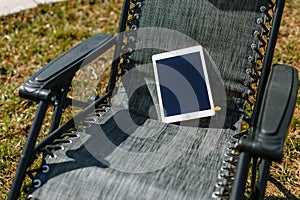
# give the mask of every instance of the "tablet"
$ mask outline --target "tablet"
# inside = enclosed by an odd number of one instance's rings
[[[166,123],[176,122],[211,116],[215,114],[213,101],[204,55],[202,46],[196,46],[192,47],[153,55],[152,58],[157,92],[160,112],[161,120]]]

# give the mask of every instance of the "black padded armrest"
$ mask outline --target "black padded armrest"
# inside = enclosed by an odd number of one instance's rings
[[[253,155],[274,161],[282,161],[284,143],[288,129],[293,113],[297,96],[298,84],[298,75],[297,70],[292,67],[281,65],[275,65],[271,71],[269,81],[266,88],[266,92],[263,101],[256,132],[254,139],[244,139],[239,142],[239,148],[241,151],[245,151]]]
[[[115,44],[115,39],[114,35],[108,34],[98,34],[92,37],[91,37],[67,51],[52,61],[36,73],[29,78],[26,82],[22,84],[19,90],[19,95],[22,97],[37,101],[42,100],[49,100],[51,91],[50,90],[59,85],[69,84],[75,74],[83,65],[87,64],[110,48]]]

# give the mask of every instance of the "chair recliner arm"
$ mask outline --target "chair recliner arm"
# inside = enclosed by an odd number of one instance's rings
[[[249,154],[270,160],[279,162],[282,160],[284,144],[288,129],[293,113],[297,97],[298,85],[298,75],[297,70],[292,67],[283,65],[274,65],[271,71],[269,81],[266,88],[266,92],[263,101],[254,139],[243,139],[239,141],[238,148],[242,151],[248,152]]]
[[[72,48],[61,55],[52,61],[32,76],[21,85],[19,89],[19,95],[25,98],[37,101],[43,100],[50,101],[54,96],[52,93],[52,91],[55,87],[70,83],[74,76],[77,70],[78,71],[82,65],[83,66],[87,64],[110,48],[115,44],[115,36],[111,34],[98,34],[91,37]]]

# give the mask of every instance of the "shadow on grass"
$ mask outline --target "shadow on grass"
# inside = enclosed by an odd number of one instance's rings
[[[268,200],[287,200],[285,199],[294,200],[299,200],[299,197],[294,196],[291,192],[278,181],[274,178],[271,175],[268,180],[276,186],[285,196],[286,197],[282,197],[270,196],[265,199]]]

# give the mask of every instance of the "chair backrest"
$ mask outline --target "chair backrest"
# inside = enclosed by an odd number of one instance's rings
[[[265,24],[268,20],[268,15],[266,15],[271,4],[264,0],[256,0],[250,1],[242,0],[232,0],[228,1],[218,0],[200,0],[196,1],[192,0],[135,0],[135,6],[131,7],[128,23],[131,29],[146,29],[146,31],[138,31],[130,36],[135,38],[129,41],[128,48],[137,49],[131,53],[127,53],[124,58],[131,62],[125,66],[131,69],[132,67],[138,70],[143,76],[142,81],[136,78],[126,84],[126,89],[123,88],[123,94],[126,93],[117,104],[122,105],[127,103],[123,100],[129,97],[129,109],[137,113],[149,115],[149,110],[153,104],[157,105],[157,98],[155,89],[151,59],[152,55],[159,52],[192,46],[197,43],[203,46],[215,64],[220,75],[226,91],[227,107],[227,116],[231,116],[229,122],[231,125],[240,117],[245,105],[246,100],[251,92],[250,86],[256,74],[258,64],[263,58],[260,51],[264,44],[262,40],[263,35],[266,34],[267,28]],[[145,87],[140,87],[142,83],[133,83],[139,81],[147,83]],[[163,28],[163,31],[158,31],[158,28]]]

